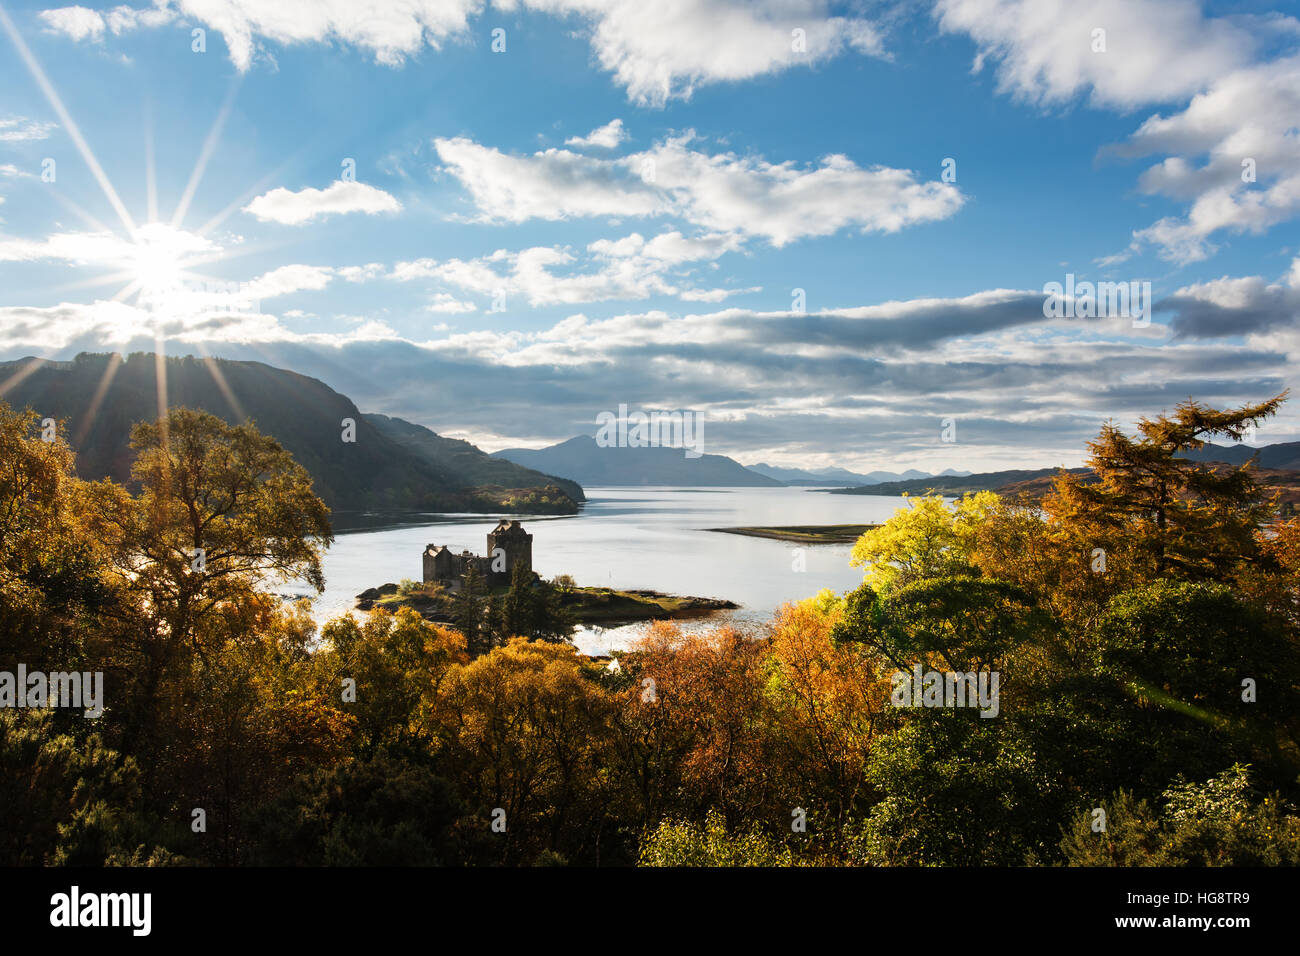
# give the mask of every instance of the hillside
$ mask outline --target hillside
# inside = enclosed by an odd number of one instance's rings
[[[389,436],[347,398],[315,379],[257,362],[167,358],[165,380],[169,406],[202,409],[232,423],[251,419],[263,433],[274,436],[312,476],[315,492],[334,510],[494,511],[517,510],[577,511],[576,500],[559,488],[557,480],[522,469],[511,474],[513,490],[528,489],[536,500],[524,502],[525,494],[509,494],[481,476],[507,477],[505,473],[474,466],[472,453],[465,449],[441,459],[430,450],[418,454]],[[2,399],[15,407],[29,406],[40,415],[65,421],[80,476],[91,479],[109,477],[126,484],[133,455],[128,442],[133,424],[157,418],[159,388],[156,359],[153,353],[134,353],[128,357],[83,353],[70,362],[41,362],[28,374],[31,358],[0,364],[0,381],[10,383]],[[355,421],[355,442],[342,441],[342,420]],[[544,497],[552,502],[549,508],[534,508]]]
[[[1195,461],[1212,461],[1240,465],[1257,454],[1256,465],[1258,469],[1300,470],[1300,442],[1289,442],[1266,445],[1258,448],[1245,445],[1235,445],[1229,446],[1209,444],[1194,452],[1190,452],[1182,456]]]
[[[874,495],[918,495],[933,492],[940,492],[946,495],[959,495],[982,490],[994,490],[1001,491],[1004,487],[1040,478],[1049,478],[1057,473],[1057,468],[1027,470],[1010,470],[964,475],[944,475],[900,481],[878,483],[852,488],[831,490],[831,494]],[[1068,469],[1074,474],[1083,474],[1089,472],[1087,468]]]
[[[783,482],[754,472],[725,456],[705,454],[698,458],[687,458],[681,448],[657,447],[634,448],[600,447],[593,436],[579,436],[543,449],[506,449],[495,453],[495,457],[503,458],[547,474],[559,475],[584,485],[697,486],[780,486]]]
[[[540,481],[555,485],[576,502],[586,500],[581,485],[568,479],[545,475],[504,458],[492,456],[467,441],[441,436],[427,428],[398,418],[368,412],[364,417],[387,437],[430,464],[450,469],[460,479],[475,487],[528,488],[537,486]]]
[[[961,476],[938,476],[933,478],[869,485],[854,488],[829,490],[830,494],[876,495],[919,495],[938,492],[946,495],[957,496],[981,490],[991,490],[1003,495],[1022,494],[1037,498],[1049,492],[1060,469],[1046,468],[1033,470],[1010,470]],[[1265,488],[1279,493],[1284,516],[1291,514],[1300,502],[1300,468],[1260,467],[1257,459],[1256,478]],[[1300,443],[1287,443],[1259,449],[1259,460],[1291,462],[1292,457],[1300,448]],[[1256,449],[1248,449],[1244,455],[1233,455],[1238,461],[1226,462],[1221,458],[1200,456],[1209,449],[1220,451],[1235,451],[1230,446],[1208,446],[1200,452],[1187,458],[1211,465],[1238,465],[1249,459]],[[1066,470],[1075,475],[1092,475],[1089,468],[1074,468]]]

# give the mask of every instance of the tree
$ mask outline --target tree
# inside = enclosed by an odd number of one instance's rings
[[[431,740],[425,718],[435,704],[453,666],[468,663],[464,636],[457,631],[427,621],[411,608],[400,608],[395,615],[382,610],[371,611],[360,625],[352,615],[329,622],[323,627],[321,645],[312,660],[324,696],[334,702],[342,702],[344,681],[354,682],[355,698],[340,705],[352,720],[352,752],[367,756],[384,747],[418,749],[429,746]]]
[[[397,755],[382,748],[367,758],[350,760],[335,767],[317,769],[298,778],[260,812],[253,825],[257,840],[256,862],[260,865],[299,866],[435,866],[456,863],[450,828],[463,811],[449,782],[435,774],[428,759]]]
[[[87,661],[86,636],[94,631],[94,617],[113,601],[114,594],[102,575],[106,555],[98,537],[87,528],[88,485],[75,477],[73,452],[62,437],[66,429],[57,423],[49,441],[33,411],[16,412],[0,401],[0,609],[0,668],[22,662],[35,669],[54,670],[78,668]]]
[[[847,597],[845,614],[832,633],[837,642],[862,642],[897,670],[909,670],[914,664],[946,670],[973,671],[992,669],[1024,642],[1041,638],[1049,622],[1035,611],[1033,596],[1015,584],[975,577],[922,578],[879,595],[866,583]]]
[[[1102,831],[1094,830],[1095,808],[1083,808],[1064,830],[1060,847],[1069,866],[1300,866],[1300,817],[1276,794],[1260,798],[1250,787],[1248,766],[1236,764],[1201,783],[1175,782],[1161,794],[1159,809],[1123,790],[1105,800],[1106,828]]]
[[[141,816],[141,786],[136,762],[105,746],[101,737],[92,733],[81,740],[57,730],[51,713],[39,711],[0,711],[0,806],[4,806],[5,824],[0,830],[0,865],[103,865],[110,861],[125,862],[150,839]]]
[[[452,618],[459,631],[464,635],[469,654],[474,657],[484,654],[494,645],[489,600],[485,595],[485,587],[482,576],[475,563],[471,562],[466,569],[461,582],[461,586],[453,601]]]
[[[616,828],[625,821],[609,818],[618,801],[611,798],[607,757],[609,716],[614,704],[572,647],[515,639],[452,671],[430,717],[430,730],[440,741],[440,765],[454,782],[472,817],[466,824],[480,833],[488,833],[495,811],[504,813],[505,828],[488,845],[489,855],[476,862],[509,864],[532,863],[543,854],[558,854],[568,861],[596,863],[617,854]]]
[[[193,657],[205,661],[220,653],[230,631],[221,625],[221,618],[251,604],[268,579],[299,578],[322,590],[321,552],[332,541],[327,508],[312,492],[310,475],[273,439],[260,434],[252,423],[233,426],[210,414],[179,408],[157,423],[136,425],[131,444],[139,452],[131,473],[141,486],[137,497],[108,482],[95,487],[94,528],[112,553],[114,582],[127,596],[117,633],[124,672],[135,681],[126,745],[153,734],[168,709],[186,707],[176,692],[190,676]],[[163,707],[159,698],[166,693],[172,700]]]
[[[906,498],[909,509],[900,509],[884,524],[863,534],[853,546],[851,566],[866,566],[865,580],[878,590],[904,585],[920,579],[975,573],[970,561],[974,530],[997,501],[997,496],[990,491],[962,497],[951,510],[940,495]]]
[[[320,592],[324,586],[320,554],[333,540],[326,506],[313,494],[310,475],[272,438],[260,434],[252,423],[230,426],[212,414],[179,408],[157,423],[143,423],[133,428],[131,444],[138,454],[131,473],[142,489],[130,513],[118,522],[125,561],[137,588],[143,589],[165,618],[173,640],[190,639],[195,624],[214,605],[243,596],[269,576],[304,580]]]
[[[819,596],[777,609],[768,650],[768,691],[774,702],[773,729],[784,771],[803,797],[806,810],[811,805],[825,807],[822,818],[835,827],[844,826],[868,799],[865,769],[871,746],[881,725],[881,712],[888,704],[889,684],[879,659],[859,643],[832,641],[833,628],[843,614],[843,603],[826,590]]]
[[[1253,477],[1253,459],[1238,467],[1202,465],[1181,456],[1201,448],[1216,435],[1239,441],[1248,428],[1274,415],[1287,396],[1285,392],[1267,401],[1219,412],[1191,399],[1177,405],[1174,414],[1140,419],[1137,438],[1126,435],[1110,422],[1103,426],[1099,438],[1087,444],[1091,453],[1087,462],[1097,479],[1061,472],[1044,504],[1049,519],[1069,529],[1082,548],[1088,546],[1106,549],[1109,569],[1134,583],[1169,575],[1191,580],[1224,580],[1240,563],[1258,561],[1260,546],[1255,532],[1273,515],[1275,505]],[[1114,557],[1125,555],[1122,565]]]
[[[1128,787],[1140,787],[1148,796],[1177,773],[1201,778],[1237,760],[1251,760],[1277,783],[1291,783],[1298,768],[1281,746],[1279,735],[1293,720],[1299,705],[1294,678],[1300,671],[1295,646],[1227,585],[1163,580],[1128,591],[1112,599],[1094,635],[1089,635],[1092,671],[1111,686],[1105,698],[1092,694],[1087,702],[1108,728],[1112,772],[1121,771]]]
[[[559,591],[554,585],[539,579],[522,564],[517,563],[512,572],[511,585],[503,600],[494,608],[493,625],[498,643],[503,643],[513,636],[556,643],[566,642],[572,634],[574,625],[572,617],[563,606]]]
[[[781,845],[754,827],[743,833],[728,832],[723,815],[712,809],[701,826],[688,821],[672,822],[664,819],[643,840],[637,865],[648,867],[765,867],[793,865],[794,858],[789,848]]]

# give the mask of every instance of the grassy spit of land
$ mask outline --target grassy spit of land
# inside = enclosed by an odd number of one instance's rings
[[[853,543],[865,532],[879,527],[879,524],[838,524],[833,525],[781,526],[765,527],[749,526],[705,529],[709,531],[767,538],[809,544],[834,544]]]

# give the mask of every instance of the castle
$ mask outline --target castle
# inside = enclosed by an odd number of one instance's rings
[[[490,587],[510,584],[514,569],[521,564],[528,573],[532,571],[532,534],[525,532],[519,521],[502,519],[487,536],[487,556],[478,556],[466,550],[457,555],[444,545],[428,544],[423,554],[423,582],[438,583],[455,590],[459,589],[468,570],[473,565],[481,579]]]

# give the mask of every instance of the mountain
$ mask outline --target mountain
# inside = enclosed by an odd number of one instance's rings
[[[870,484],[852,488],[831,490],[835,494],[872,495],[924,494],[934,492],[955,496],[981,490],[992,490],[1004,494],[1026,493],[1034,497],[1049,492],[1058,467],[1026,470],[1008,470],[978,474],[946,472],[938,476],[904,481]],[[1199,462],[1239,465],[1256,455],[1256,478],[1262,486],[1282,492],[1282,503],[1300,504],[1300,442],[1274,444],[1257,448],[1240,445],[1229,446],[1208,444],[1194,452],[1187,453],[1182,457]],[[1090,469],[1082,467],[1067,470],[1077,475],[1091,475]]]
[[[379,424],[359,411],[351,400],[315,379],[257,362],[186,357],[166,358],[163,375],[168,405],[207,411],[233,424],[251,419],[262,432],[275,438],[312,475],[314,490],[333,510],[452,511],[576,511],[582,490],[526,469],[503,471],[479,450],[460,442],[446,455],[437,454],[438,442],[448,442],[425,429],[424,446],[404,432],[419,427],[389,419]],[[158,363],[154,353],[134,353],[128,356],[82,353],[69,363],[26,359],[0,364],[1,399],[18,408],[30,407],[40,415],[64,421],[81,478],[108,477],[127,484],[133,456],[128,440],[133,424],[158,418]],[[355,421],[355,442],[343,442],[343,419]]]
[[[824,469],[815,471],[796,468],[786,468],[759,463],[754,465],[745,466],[748,470],[788,485],[852,485],[871,483],[871,478],[866,475],[854,473],[843,469]]]
[[[844,486],[869,485],[881,483],[933,477],[927,473],[915,470],[909,470],[900,474],[886,471],[876,471],[864,474],[854,472],[838,467],[813,470],[777,467],[761,463],[746,468],[789,485],[825,485]],[[963,476],[971,474],[948,469],[940,474],[951,476]]]
[[[907,480],[879,483],[844,489],[832,490],[833,494],[875,495],[915,495],[936,492],[954,496],[981,490],[1000,490],[1009,485],[1055,475],[1059,469],[1053,468],[1026,470],[1011,470],[974,474],[944,474]],[[1089,472],[1085,467],[1069,470],[1078,474]]]
[[[476,487],[526,488],[535,486],[541,481],[556,485],[574,501],[586,500],[581,485],[568,479],[544,475],[504,458],[492,456],[467,441],[440,436],[428,428],[397,418],[368,412],[364,417],[387,437],[433,466],[448,468],[463,480]]]
[[[781,481],[749,470],[729,457],[705,454],[698,458],[686,458],[683,449],[659,446],[635,448],[601,447],[593,436],[579,436],[543,449],[503,449],[493,455],[548,474],[559,475],[585,485],[740,486],[779,486]]]
[[[1182,457],[1196,461],[1216,461],[1239,465],[1256,455],[1256,467],[1263,469],[1300,470],[1300,442],[1288,442],[1267,445],[1257,448],[1245,445],[1224,445],[1208,444],[1195,451],[1185,453]]]

